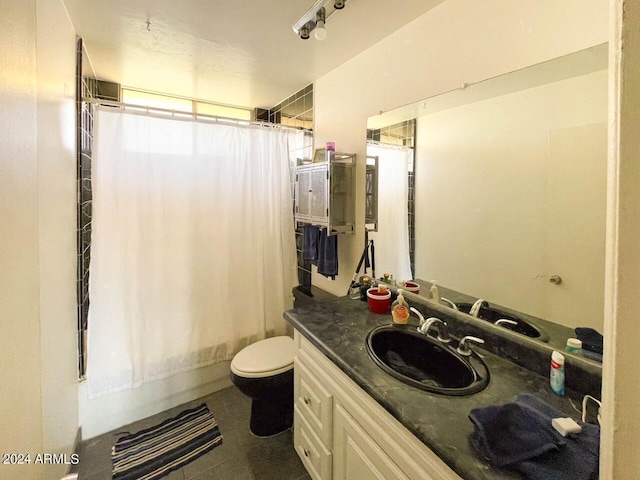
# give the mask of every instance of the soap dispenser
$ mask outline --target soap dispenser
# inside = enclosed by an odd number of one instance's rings
[[[398,289],[398,294],[396,299],[392,304],[392,309],[396,306],[401,305],[405,306],[408,310],[409,306],[408,304],[404,298],[403,293],[404,295],[404,290],[402,289]]]
[[[440,295],[435,280],[431,280],[432,285],[430,288],[430,299],[435,303],[439,304],[440,302]]]
[[[396,299],[391,306],[391,311],[394,324],[406,324],[408,320],[410,315],[409,306],[405,299],[403,295],[404,291],[402,289],[398,289],[398,295]]]

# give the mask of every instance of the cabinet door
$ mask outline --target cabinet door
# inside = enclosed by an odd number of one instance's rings
[[[334,411],[334,436],[333,455],[334,459],[333,470],[333,480],[365,480],[378,479],[382,480],[409,479],[392,460],[375,442],[349,414],[340,404],[336,404]]]
[[[323,165],[311,170],[310,189],[312,191],[310,201],[310,215],[313,221],[315,220],[326,223],[327,221],[328,209],[328,165]]]
[[[296,203],[295,210],[296,215],[303,219],[309,220],[310,216],[311,180],[311,173],[308,169],[304,170],[300,169],[296,174],[295,195],[295,201]]]

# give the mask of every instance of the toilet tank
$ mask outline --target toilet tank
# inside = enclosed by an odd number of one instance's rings
[[[334,300],[338,298],[338,297],[315,286],[306,286],[300,285],[293,288],[294,302],[294,308],[310,304],[310,303]]]

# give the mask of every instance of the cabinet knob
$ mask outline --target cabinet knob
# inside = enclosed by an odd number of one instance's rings
[[[310,403],[310,399],[308,397],[304,397],[303,400],[306,405],[309,405]]]
[[[309,450],[305,449],[303,449],[303,450],[305,457],[307,457],[308,458],[310,454]]]

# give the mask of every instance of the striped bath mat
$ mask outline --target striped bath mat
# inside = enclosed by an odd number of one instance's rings
[[[205,403],[197,407],[184,411],[175,417],[165,421],[156,426],[119,438],[112,450],[113,472],[113,480],[152,480],[160,478],[194,460],[222,443],[222,436],[216,421]]]

